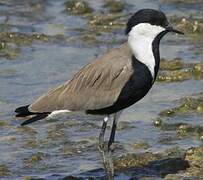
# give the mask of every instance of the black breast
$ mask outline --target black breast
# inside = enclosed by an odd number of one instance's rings
[[[138,101],[145,96],[150,89],[153,83],[153,79],[151,74],[147,66],[139,61],[133,56],[132,57],[132,64],[134,71],[134,72],[127,83],[126,83],[121,92],[116,102],[111,106],[104,108],[96,110],[87,110],[86,113],[91,114],[110,114],[115,113],[121,110],[130,106]]]

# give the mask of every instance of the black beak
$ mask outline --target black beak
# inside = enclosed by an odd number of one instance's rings
[[[184,32],[174,29],[171,25],[170,25],[166,27],[166,31],[170,32],[174,32],[175,33],[184,35]]]

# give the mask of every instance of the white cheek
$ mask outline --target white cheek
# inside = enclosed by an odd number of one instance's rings
[[[137,37],[137,35],[146,37],[154,39],[158,34],[165,30],[166,29],[160,26],[154,25],[152,25],[148,23],[141,23],[137,25],[132,28],[129,34],[129,35],[133,35],[131,36],[136,35]]]
[[[163,27],[153,25],[146,23],[142,23],[133,27],[129,33],[128,42],[133,52],[133,53],[137,60],[138,60],[147,66],[151,73],[153,78],[154,78],[154,73],[155,61],[152,49],[152,43],[156,36],[160,33],[165,30]]]

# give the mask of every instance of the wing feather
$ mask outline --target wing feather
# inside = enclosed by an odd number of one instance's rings
[[[91,63],[83,67],[79,72],[75,74],[71,80],[61,85],[50,91],[46,94],[42,96],[29,106],[29,110],[32,112],[51,112],[55,110],[67,109],[73,111],[78,110],[92,110],[104,108],[112,105],[117,99],[122,89],[125,84],[129,79],[133,72],[131,61],[131,52],[128,46],[125,44],[119,48],[114,49],[109,52],[103,56],[98,58]]]

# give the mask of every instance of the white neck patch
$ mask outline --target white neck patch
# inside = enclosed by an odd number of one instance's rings
[[[129,45],[132,50],[133,53],[137,60],[138,60],[147,66],[151,73],[154,80],[154,73],[155,61],[152,49],[152,43],[156,36],[160,33],[165,30],[163,27],[149,24],[150,23],[141,23],[133,27],[129,33],[128,40]]]

